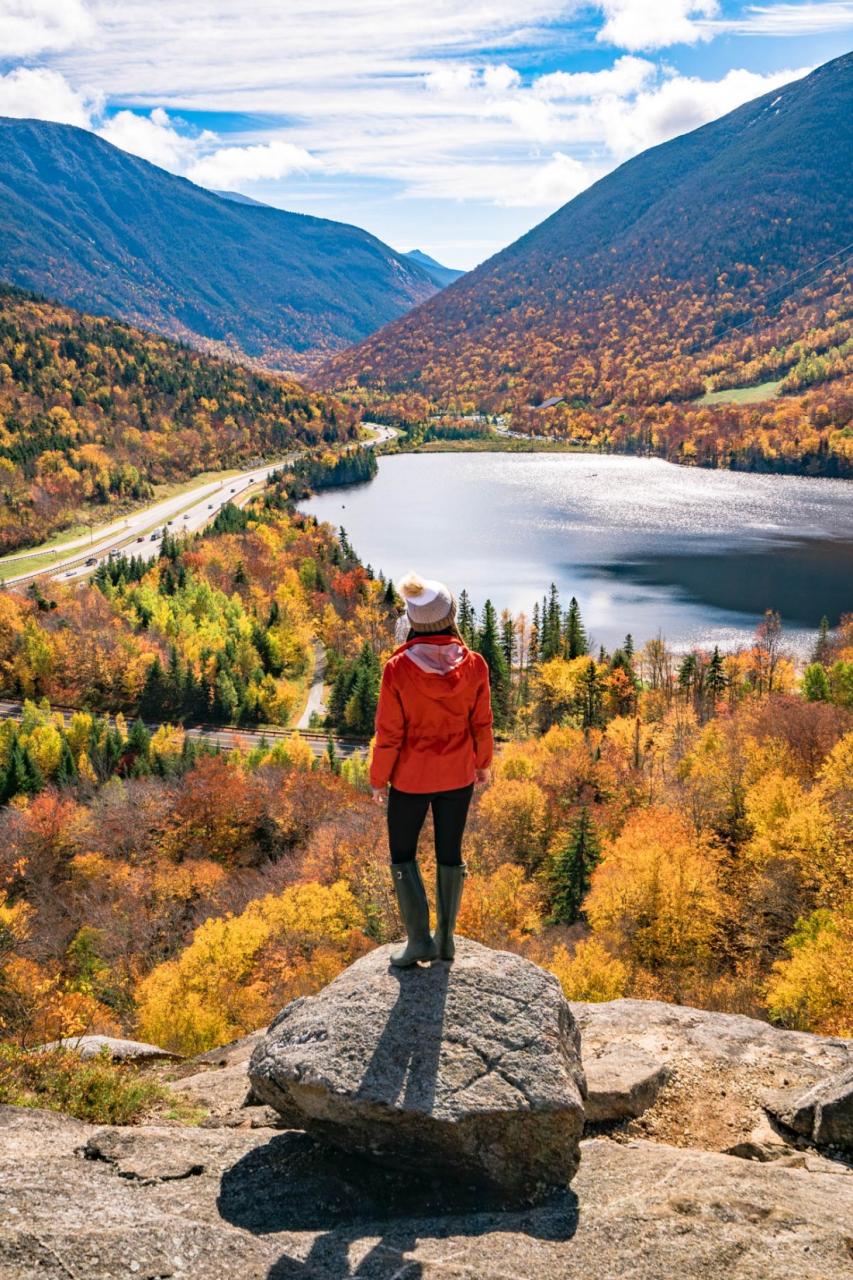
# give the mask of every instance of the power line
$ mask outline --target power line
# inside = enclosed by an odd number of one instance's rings
[[[764,302],[774,294],[786,289],[791,292],[795,291],[797,281],[804,276],[809,275],[821,269],[828,263],[853,249],[853,241],[809,267],[803,269],[788,280],[769,290],[752,304],[753,308],[760,303]],[[728,326],[719,333],[714,335],[712,341],[716,344],[729,334],[747,327],[760,318],[756,313],[748,319]],[[838,265],[845,266],[846,259]]]

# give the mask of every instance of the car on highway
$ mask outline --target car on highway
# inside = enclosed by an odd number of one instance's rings
[[[85,562],[86,566],[97,565],[98,561],[97,556],[89,556]]]
[[[215,504],[209,503],[207,508],[208,510],[212,510],[214,505]]]
[[[141,535],[137,537],[137,543],[142,543],[146,540],[144,535]]]

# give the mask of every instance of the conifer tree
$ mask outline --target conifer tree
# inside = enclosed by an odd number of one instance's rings
[[[54,778],[59,786],[70,785],[77,781],[79,775],[77,765],[65,734],[63,732],[60,757]]]
[[[495,724],[501,728],[507,724],[509,709],[509,675],[500,641],[496,612],[490,600],[486,600],[483,608],[482,621],[476,637],[476,648],[489,666],[492,707]]]
[[[551,867],[549,877],[552,894],[551,923],[570,925],[582,918],[582,903],[589,889],[592,872],[600,860],[600,847],[596,831],[585,806],[575,821],[564,848],[556,856]]]
[[[602,698],[602,691],[601,682],[595,661],[591,657],[579,680],[579,695],[582,724],[585,729],[599,725],[601,720]]]
[[[727,683],[722,656],[719,651],[719,647],[715,646],[705,674],[705,684],[711,705],[716,705],[723,693]]]
[[[566,614],[565,627],[565,654],[568,659],[574,659],[588,653],[588,640],[582,620],[580,608],[577,600],[573,595]]]
[[[562,620],[557,586],[552,582],[547,600],[543,600],[541,619],[540,651],[542,661],[548,661],[560,655],[562,648],[561,626]]]
[[[469,648],[474,647],[476,631],[476,615],[468,594],[464,588],[460,593],[457,604],[457,626],[464,641]]]
[[[529,639],[528,644],[528,667],[532,669],[538,664],[540,655],[540,615],[538,603],[535,603],[533,608]]]

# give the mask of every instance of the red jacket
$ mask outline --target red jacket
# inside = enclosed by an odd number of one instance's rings
[[[383,674],[376,718],[376,737],[370,772],[371,785],[379,789],[389,782],[400,791],[420,793],[449,790],[467,786],[475,780],[475,769],[489,767],[493,753],[492,719],[488,668],[485,660],[454,637],[446,635],[419,635],[398,648],[387,662]]]

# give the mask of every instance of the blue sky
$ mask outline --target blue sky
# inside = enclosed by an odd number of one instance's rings
[[[419,247],[452,266],[470,267],[516,238],[625,158],[718,116],[848,50],[853,42],[853,0],[748,4],[725,0],[524,0],[247,0],[238,6],[223,0],[0,0],[0,114],[54,119],[92,129],[122,147],[208,187],[236,190],[283,208],[357,223],[403,251]]]

